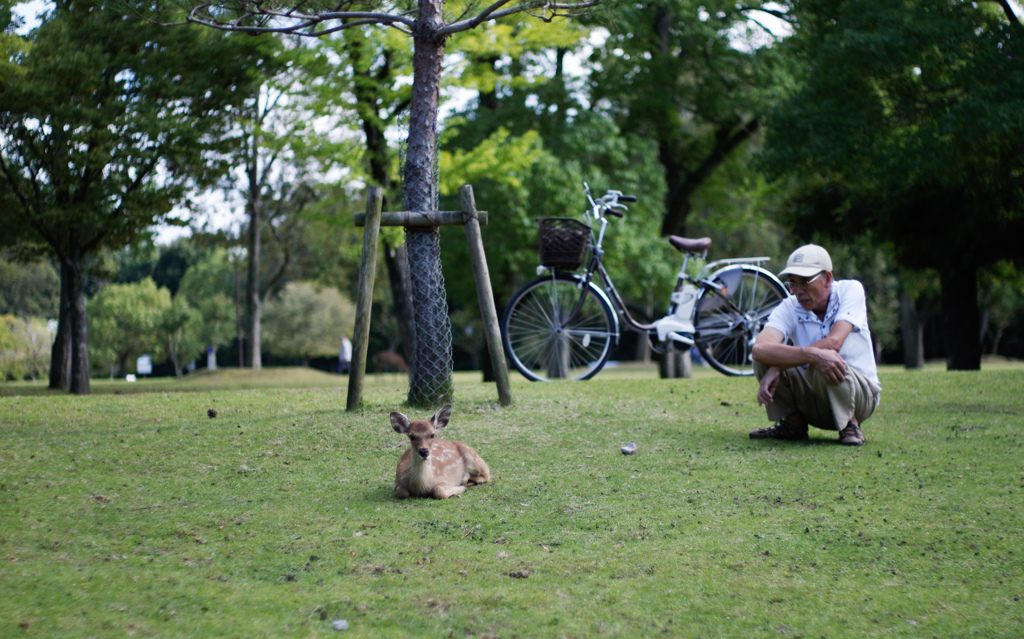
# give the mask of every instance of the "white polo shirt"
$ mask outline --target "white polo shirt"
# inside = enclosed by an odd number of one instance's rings
[[[844,361],[880,387],[871,336],[868,324],[865,293],[862,284],[855,280],[834,280],[824,320],[819,320],[815,313],[803,309],[795,296],[789,296],[772,311],[765,325],[779,331],[796,346],[809,346],[829,335],[836,321],[843,320],[853,325],[853,330],[847,337],[839,351]]]

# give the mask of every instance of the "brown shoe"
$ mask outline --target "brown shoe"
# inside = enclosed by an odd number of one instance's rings
[[[808,440],[808,429],[807,425],[799,426],[792,425],[783,419],[770,427],[751,430],[748,436],[753,439],[777,439],[795,441]]]
[[[862,446],[866,441],[863,433],[858,425],[851,422],[839,432],[839,442],[841,445],[856,446]]]

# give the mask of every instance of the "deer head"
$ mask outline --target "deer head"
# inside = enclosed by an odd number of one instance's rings
[[[437,431],[445,427],[449,423],[452,407],[448,405],[435,412],[431,419],[411,421],[403,414],[395,411],[390,414],[392,428],[398,433],[408,435],[410,442],[411,449],[424,460],[429,457],[431,445]]]

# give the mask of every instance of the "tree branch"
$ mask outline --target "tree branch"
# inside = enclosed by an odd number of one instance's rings
[[[501,9],[512,0],[499,0],[472,18],[455,22],[437,31],[437,37],[446,37],[455,33],[471,29],[486,21],[498,19],[519,13],[526,13],[547,22],[557,17],[569,17],[597,5],[600,0],[583,0],[575,3],[541,2],[527,2],[505,9]],[[540,14],[535,13],[539,9]]]
[[[448,25],[445,29],[450,29],[458,25],[471,25],[450,32],[453,33],[471,28],[489,19],[491,15],[511,2],[513,0],[498,0],[472,18],[463,19],[464,16],[468,15],[471,9],[472,5],[467,5],[466,9],[463,13],[452,25]]]
[[[0,153],[0,173],[2,173],[10,188],[10,189],[31,217],[31,209],[28,199],[18,186],[15,174],[8,165],[4,155]]]
[[[396,15],[387,13],[350,11],[332,11],[309,14],[297,13],[299,6],[287,11],[280,11],[261,8],[258,3],[231,22],[225,22],[213,17],[200,17],[204,12],[208,14],[212,4],[207,3],[196,7],[189,12],[185,21],[224,31],[242,31],[255,34],[264,33],[279,33],[292,34],[310,37],[316,37],[367,24],[378,24],[388,26],[406,26],[410,31],[416,22],[409,17],[413,12],[406,12]],[[333,20],[353,20],[328,29],[317,30],[317,26]],[[266,26],[272,19],[280,19],[293,22],[279,26]],[[247,19],[260,18],[266,19],[261,24],[253,26],[244,24]]]
[[[276,214],[268,216],[267,223],[271,235],[283,252],[283,259],[277,270],[272,276],[265,289],[262,298],[262,302],[266,303],[272,293],[279,285],[286,273],[293,260],[292,252],[290,244],[282,238],[277,228],[272,222],[280,216],[285,214],[283,208],[285,205],[283,201],[279,199],[276,208]],[[293,213],[296,218],[305,206],[305,202],[301,202],[299,206],[298,210]],[[281,193],[280,198],[286,197],[286,193]]]
[[[370,11],[352,11],[342,10],[350,2],[342,2],[329,11],[306,13],[299,11],[306,2],[304,0],[288,10],[264,8],[261,2],[244,2],[242,14],[229,21],[221,20],[210,12],[218,6],[213,3],[205,3],[197,6],[189,12],[186,22],[226,31],[241,31],[255,34],[266,33],[290,34],[308,37],[318,37],[359,26],[370,25],[389,26],[411,34],[416,22],[416,10],[393,13]],[[444,38],[458,32],[469,30],[484,22],[524,12],[547,22],[555,18],[576,15],[598,4],[599,0],[580,0],[576,2],[560,2],[548,0],[529,0],[507,7],[514,0],[497,0],[472,18],[460,19],[437,30],[433,35],[438,38]],[[326,27],[326,23],[336,21],[337,25]],[[258,24],[245,24],[254,19]]]

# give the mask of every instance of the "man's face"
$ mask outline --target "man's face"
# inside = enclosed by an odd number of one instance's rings
[[[832,280],[832,273],[823,271],[812,277],[806,278],[790,275],[786,283],[789,290],[796,298],[801,307],[808,311],[824,312],[827,308],[830,292],[830,287]]]

